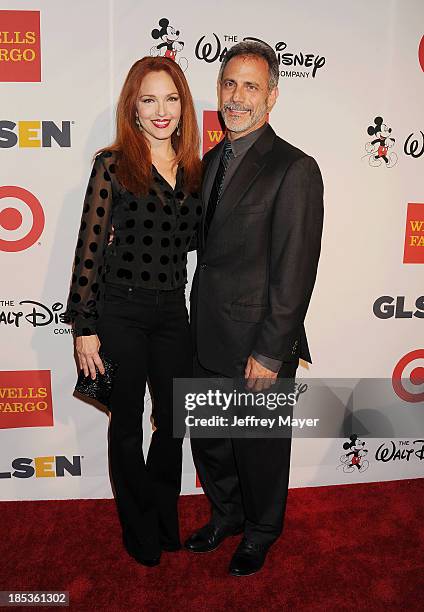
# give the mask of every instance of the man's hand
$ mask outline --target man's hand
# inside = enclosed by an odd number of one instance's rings
[[[278,373],[271,371],[263,366],[251,356],[249,356],[245,370],[245,379],[248,379],[247,388],[256,391],[261,391],[268,388],[275,383]]]

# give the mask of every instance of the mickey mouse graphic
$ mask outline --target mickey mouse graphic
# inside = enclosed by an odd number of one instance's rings
[[[340,457],[341,464],[343,465],[343,472],[350,473],[356,469],[360,472],[365,471],[369,466],[368,460],[364,459],[365,455],[369,452],[364,448],[365,442],[361,441],[355,433],[350,436],[350,441],[343,444],[344,450],[348,451]]]
[[[178,52],[182,51],[185,42],[179,40],[180,31],[169,25],[169,20],[165,18],[159,19],[159,25],[160,29],[156,28],[152,30],[151,35],[156,40],[162,40],[159,44],[152,47],[149,53],[153,56],[160,56],[167,57],[175,61]],[[183,57],[178,60],[178,64],[184,72],[188,65],[188,60]]]
[[[383,159],[387,168],[393,167],[397,162],[397,157],[396,153],[392,152],[388,155],[389,148],[393,147],[396,139],[389,137],[392,131],[393,130],[383,123],[383,118],[379,116],[374,119],[374,125],[369,126],[367,130],[368,135],[377,137],[371,141],[366,143],[365,148],[369,157],[369,165],[376,167],[376,166],[381,166]]]

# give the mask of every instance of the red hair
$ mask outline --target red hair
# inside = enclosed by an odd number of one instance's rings
[[[119,98],[116,114],[116,138],[113,144],[99,151],[113,151],[117,153],[117,164],[116,175],[121,184],[131,192],[141,194],[147,193],[152,181],[152,161],[149,143],[144,135],[138,128],[135,122],[136,112],[136,101],[142,80],[148,73],[164,71],[172,78],[180,97],[181,103],[180,136],[174,131],[171,137],[176,156],[176,162],[184,168],[184,189],[190,192],[198,191],[200,181],[201,165],[199,154],[200,139],[192,96],[186,79],[183,72],[176,62],[169,58],[147,56],[135,62],[128,73]]]

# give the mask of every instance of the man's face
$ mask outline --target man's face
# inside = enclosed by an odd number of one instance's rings
[[[274,106],[278,93],[277,87],[270,91],[268,87],[269,79],[269,72],[268,65],[265,59],[255,56],[236,56],[229,61],[224,70],[221,81],[218,85],[219,108],[223,117],[226,126],[230,133],[230,138],[237,138],[245,135],[260,127],[265,123],[267,114]]]

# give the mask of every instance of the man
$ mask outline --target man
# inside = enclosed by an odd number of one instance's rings
[[[320,250],[323,215],[323,186],[320,171],[314,159],[278,137],[267,123],[267,116],[277,100],[279,67],[274,51],[265,43],[245,41],[230,48],[223,60],[218,79],[219,107],[227,129],[226,137],[213,149],[205,155],[203,193],[205,212],[198,242],[198,263],[191,294],[191,315],[195,344],[195,376],[205,378],[217,376],[248,378],[248,387],[258,390],[268,387],[278,377],[294,378],[300,358],[311,361],[303,323],[314,285]],[[186,549],[195,552],[212,551],[228,536],[243,532],[244,536],[230,563],[230,574],[237,576],[253,574],[262,567],[269,548],[282,532],[288,485],[291,439],[211,439],[191,438],[194,461],[202,486],[211,503],[211,521],[186,540]]]

